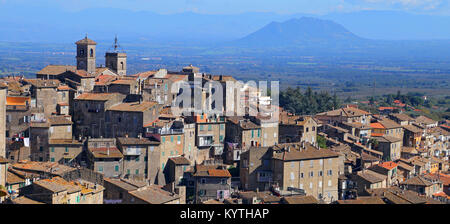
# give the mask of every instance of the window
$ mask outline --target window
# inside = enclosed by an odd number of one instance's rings
[[[299,188],[302,189],[303,189],[303,184],[300,184]]]
[[[260,134],[261,130],[259,128],[258,131],[257,137],[260,137]]]
[[[99,172],[103,172],[103,166],[99,166],[98,169]]]
[[[323,164],[323,159],[318,160],[320,161],[320,166],[324,165]]]
[[[329,170],[328,172],[328,176],[332,176],[332,170]]]
[[[310,162],[310,166],[312,169],[313,165],[313,160],[311,160]]]
[[[332,181],[330,180],[328,180],[328,186],[332,186]],[[344,183],[345,183],[345,182],[344,181]],[[345,185],[344,186],[345,188]]]
[[[312,171],[310,171],[310,175],[308,176],[313,177],[314,176],[314,172]]]
[[[295,178],[294,173],[292,171],[290,174],[291,180],[294,180]]]
[[[65,147],[65,152],[68,153],[69,152],[68,147]]]
[[[211,131],[212,129],[212,125],[210,123],[208,126],[208,131]]]
[[[162,137],[162,141],[164,144],[165,140],[165,137]]]
[[[251,137],[254,138],[254,130],[252,130],[251,133]]]
[[[310,187],[309,185],[310,189],[312,189],[313,185],[311,181],[310,183]]]
[[[227,179],[221,179],[221,183],[222,185],[226,185],[227,183]]]
[[[136,169],[135,172],[136,175],[139,175],[139,169]]]
[[[130,175],[130,169],[127,169],[127,174]]]
[[[319,171],[319,176],[323,176],[323,171]]]
[[[225,128],[224,124],[220,124],[220,130],[224,130],[224,126]]]
[[[304,174],[302,173],[300,173],[300,178],[304,178]]]
[[[43,150],[43,146],[40,146],[39,149],[42,153]]]
[[[200,131],[203,131],[204,130],[204,126],[202,125],[200,125]]]
[[[201,184],[206,184],[206,180],[207,179],[203,178],[200,180]]]
[[[93,49],[90,49],[90,57],[94,57],[94,53]]]
[[[322,181],[319,181],[319,188],[323,187],[322,186]]]
[[[115,165],[115,172],[118,172],[119,170],[119,166],[117,165]]]
[[[140,158],[138,155],[135,160],[137,162],[139,162]]]
[[[304,165],[304,161],[301,161],[300,164],[301,169]]]
[[[54,147],[51,147],[51,152],[54,152]]]
[[[171,142],[175,141],[174,140],[174,137],[172,135],[171,137]]]
[[[55,162],[55,158],[52,157],[50,161],[53,162]]]

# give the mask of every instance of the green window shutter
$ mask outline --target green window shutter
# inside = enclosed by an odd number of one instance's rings
[[[164,171],[164,168],[165,164],[163,162],[162,164],[162,168]]]
[[[135,161],[138,162],[139,162],[139,156],[137,156]]]
[[[162,142],[165,142],[165,137],[162,137]]]
[[[139,170],[137,168],[135,171],[136,176],[137,175],[139,174]]]
[[[66,148],[65,146],[65,152],[68,152],[69,151],[67,146]]]
[[[162,153],[162,156],[166,155],[165,154],[164,150]]]
[[[251,133],[252,139],[254,136],[254,130],[252,130]]]
[[[178,136],[178,141],[181,141],[181,136]]]
[[[117,164],[115,167],[115,171],[118,172],[119,170],[119,166]]]
[[[174,137],[172,135],[171,137],[171,142],[175,141],[174,140]]]
[[[51,162],[55,162],[55,158],[52,157],[51,160]]]
[[[208,126],[208,131],[211,131],[212,129],[212,125],[210,123]]]
[[[129,176],[130,172],[130,169],[127,169],[127,173]]]
[[[103,172],[103,167],[101,166],[99,166],[98,169],[99,172]]]
[[[260,131],[262,130],[258,129],[258,133],[257,137],[260,137]]]
[[[54,152],[54,147],[51,147],[51,152]]]

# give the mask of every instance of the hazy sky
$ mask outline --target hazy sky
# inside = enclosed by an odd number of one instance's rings
[[[184,12],[188,11],[201,13],[216,14],[230,14],[248,12],[273,12],[285,14],[302,13],[324,14],[332,12],[343,12],[365,10],[397,10],[409,12],[428,14],[450,15],[450,0],[0,0],[0,10],[2,5],[8,4],[35,6],[46,6],[66,10],[75,11],[90,8],[96,8],[103,7],[150,11],[165,14]]]

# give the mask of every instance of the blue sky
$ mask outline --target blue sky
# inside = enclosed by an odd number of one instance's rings
[[[150,11],[163,14],[168,14],[184,12],[188,11],[209,14],[229,14],[249,12],[273,12],[283,14],[305,13],[318,14],[325,14],[333,12],[347,12],[365,10],[396,10],[415,13],[438,15],[450,15],[450,7],[449,0],[0,0],[0,5],[10,4],[34,6],[48,6],[53,8],[71,11],[76,11],[91,8],[102,8],[104,7],[125,9],[137,11]]]

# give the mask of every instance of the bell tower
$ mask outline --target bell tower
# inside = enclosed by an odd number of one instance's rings
[[[76,55],[77,63],[77,70],[84,70],[88,73],[90,74],[95,73],[96,69],[96,47],[97,43],[94,41],[90,39],[86,36],[84,39],[80,40],[75,43],[77,46],[77,57]]]
[[[115,40],[113,47],[115,49],[112,51],[108,51],[105,55],[105,66],[120,76],[126,76],[127,64],[127,55],[123,50],[119,52],[119,47],[120,47],[118,43],[117,37],[116,35]]]

